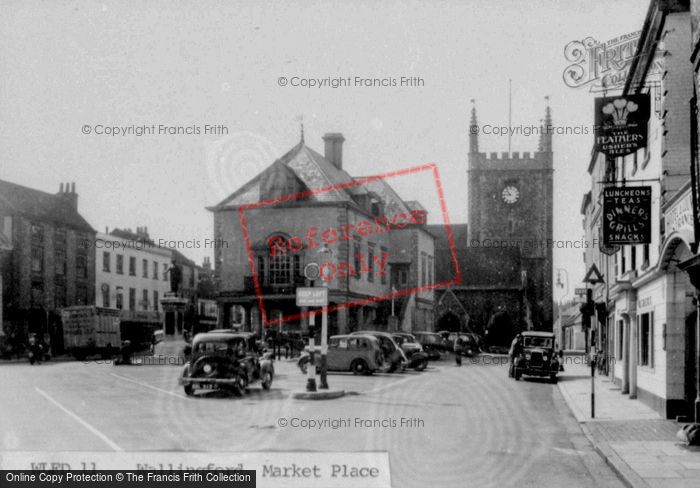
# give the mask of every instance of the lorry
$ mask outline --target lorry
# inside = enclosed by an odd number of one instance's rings
[[[100,354],[104,359],[110,357],[119,351],[121,344],[120,319],[120,310],[109,308],[93,306],[73,306],[62,309],[61,314],[65,349],[77,359],[82,360],[88,356]]]

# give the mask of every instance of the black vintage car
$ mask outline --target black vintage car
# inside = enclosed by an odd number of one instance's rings
[[[556,383],[559,369],[559,362],[557,352],[555,349],[555,335],[549,332],[531,331],[525,331],[521,333],[521,350],[514,361],[514,379],[519,380],[523,375],[545,377],[549,377],[552,382]]]
[[[418,342],[422,346],[423,350],[431,360],[439,360],[441,357],[441,351],[444,350],[442,339],[439,333],[420,331],[413,334]]]
[[[268,354],[261,355],[254,333],[238,332],[209,332],[197,334],[192,341],[190,360],[186,364],[179,382],[187,395],[193,395],[196,389],[213,389],[228,390],[237,395],[242,395],[250,384],[259,381],[264,390],[270,389],[274,375],[273,361]]]
[[[449,353],[454,351],[455,343],[459,337],[462,341],[459,354],[468,357],[472,357],[476,355],[480,352],[477,340],[476,339],[476,334],[461,332],[461,333],[445,331],[441,331],[437,333],[443,337],[443,350]]]
[[[392,334],[392,336],[397,344],[401,347],[408,360],[408,367],[417,371],[421,371],[425,370],[428,364],[428,354],[423,351],[423,347],[412,334],[403,332],[397,332]]]

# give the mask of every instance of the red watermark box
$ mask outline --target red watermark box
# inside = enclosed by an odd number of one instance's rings
[[[321,311],[332,312],[340,309],[361,306],[411,295],[439,288],[460,284],[462,280],[452,229],[450,223],[437,165],[433,163],[427,164],[368,177],[357,178],[351,181],[316,188],[305,191],[243,205],[238,208],[238,213],[254,287],[263,325],[267,327],[308,317],[312,314]],[[450,279],[360,299],[356,299],[343,303],[336,303],[316,310],[285,315],[274,319],[270,318],[266,309],[263,288],[258,272],[254,250],[251,241],[248,219],[245,213],[251,210],[275,206],[281,203],[305,199],[320,194],[369,184],[373,182],[406,176],[424,173],[432,176],[442,215],[442,219],[449,247],[450,258],[454,271],[454,277]],[[318,247],[321,242],[327,242],[330,235],[337,239],[350,240],[347,229],[355,225],[347,225],[323,230],[310,230],[303,238],[295,236],[284,241],[271,240],[267,242],[272,256],[276,252],[299,252],[307,248]],[[404,228],[408,225],[425,223],[425,211],[413,210],[392,217],[382,216],[365,222],[372,225],[371,229],[366,225],[362,228],[358,225],[355,232],[366,237],[366,232],[383,233]],[[378,265],[380,275],[386,271],[388,256],[381,254],[368,261],[365,256],[360,256],[362,269],[352,269],[351,263],[327,263],[327,270],[332,270],[333,275],[331,279],[341,273],[361,273],[373,268],[374,263]],[[321,265],[321,279],[329,276]]]

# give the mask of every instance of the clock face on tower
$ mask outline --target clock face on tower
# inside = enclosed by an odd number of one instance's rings
[[[503,190],[501,195],[504,202],[508,204],[514,204],[519,200],[520,194],[519,190],[513,185],[507,185]]]

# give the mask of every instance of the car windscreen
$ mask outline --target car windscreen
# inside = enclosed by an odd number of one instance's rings
[[[194,348],[194,353],[203,353],[226,352],[230,349],[234,351],[240,348],[245,349],[245,340],[240,338],[235,340],[209,341],[202,341],[196,344]]]
[[[524,347],[537,348],[545,348],[549,349],[553,347],[553,338],[545,337],[524,337]]]

